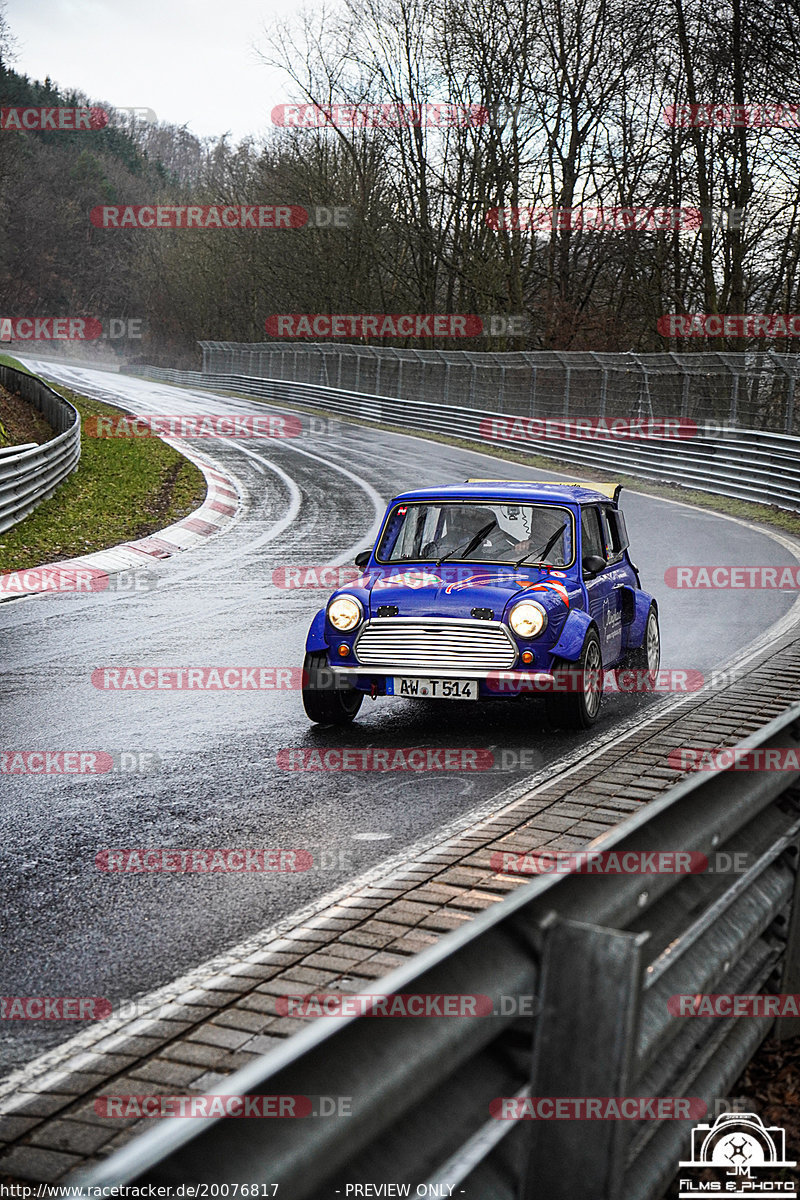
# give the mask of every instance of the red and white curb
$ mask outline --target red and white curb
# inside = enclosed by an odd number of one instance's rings
[[[208,491],[202,505],[185,518],[151,535],[86,555],[0,575],[0,601],[36,594],[71,591],[86,592],[103,589],[103,580],[115,573],[144,567],[200,545],[208,538],[223,531],[237,516],[242,506],[241,488],[237,481],[177,440],[163,438],[202,471]]]

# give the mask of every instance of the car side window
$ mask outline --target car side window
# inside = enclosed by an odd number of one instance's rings
[[[623,514],[617,509],[604,505],[602,509],[604,527],[606,531],[607,559],[611,562],[618,562],[623,556],[625,550],[629,544]]]
[[[582,541],[582,557],[596,555],[606,559],[607,555],[604,535],[601,527],[599,510],[595,507],[583,507],[581,511]]]

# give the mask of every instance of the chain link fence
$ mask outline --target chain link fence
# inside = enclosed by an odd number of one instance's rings
[[[678,417],[750,429],[800,435],[800,405],[795,406],[795,390],[800,368],[800,355],[768,352],[739,353],[654,354],[545,351],[508,353],[399,349],[349,344],[296,342],[248,344],[202,341],[203,371],[306,383],[360,393],[476,409],[538,419],[559,418],[653,419]]]

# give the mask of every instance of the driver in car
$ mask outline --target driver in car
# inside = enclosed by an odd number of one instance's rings
[[[491,508],[475,505],[466,505],[453,508],[448,515],[447,530],[441,538],[423,547],[423,554],[442,561],[446,558],[471,558],[487,561],[511,561],[537,550],[541,551],[548,540],[549,529],[537,530],[536,535],[519,540],[499,526],[497,515]]]

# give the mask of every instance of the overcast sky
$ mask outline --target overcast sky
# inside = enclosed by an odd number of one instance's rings
[[[269,126],[271,107],[288,99],[282,77],[258,61],[255,45],[264,46],[263,28],[276,17],[283,18],[292,10],[279,0],[108,0],[7,0],[7,20],[17,43],[16,70],[39,80],[48,75],[60,86],[77,88],[96,100],[118,105],[154,109],[159,120],[186,126],[198,136],[219,135],[229,130],[236,141],[249,134],[262,135]]]

